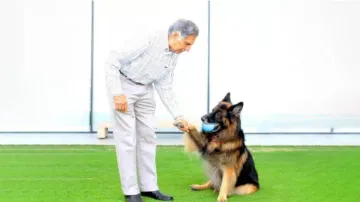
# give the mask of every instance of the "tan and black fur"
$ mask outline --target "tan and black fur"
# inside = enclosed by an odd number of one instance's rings
[[[185,151],[190,152],[196,151],[200,153],[205,164],[206,172],[210,180],[202,184],[197,184],[191,185],[191,190],[198,191],[208,189],[214,189],[218,194],[217,202],[223,202],[227,201],[229,196],[235,194],[243,195],[255,193],[260,188],[258,176],[254,161],[250,152],[244,142],[244,134],[242,129],[240,116],[243,106],[243,101],[233,105],[230,99],[230,93],[227,93],[223,100],[216,106],[214,107],[212,111],[201,118],[204,123],[217,123],[218,126],[214,132],[206,133],[202,131],[198,131],[195,126],[189,125],[189,132],[184,134],[185,142]]]

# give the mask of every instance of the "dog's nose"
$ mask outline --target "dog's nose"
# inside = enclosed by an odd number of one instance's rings
[[[201,119],[203,121],[207,120],[206,119],[206,116],[202,116]]]

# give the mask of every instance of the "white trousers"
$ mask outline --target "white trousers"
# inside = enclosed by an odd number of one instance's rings
[[[141,191],[153,191],[158,190],[156,164],[155,158],[156,156],[156,145],[155,122],[155,110],[156,106],[153,85],[139,85],[132,82],[122,75],[121,76],[122,86],[124,94],[127,96],[128,102],[128,111],[123,113],[115,110],[113,96],[109,95],[109,99],[113,116],[113,131],[115,142],[117,160],[122,190],[125,195],[132,195],[137,194]]]

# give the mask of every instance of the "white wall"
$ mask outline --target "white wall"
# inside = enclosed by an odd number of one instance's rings
[[[225,0],[211,0],[211,52],[210,56],[211,80],[210,102],[212,108],[228,92],[232,92],[233,102],[244,101],[243,124],[247,132],[329,132],[331,127],[335,127],[335,132],[360,131],[360,82],[357,78],[360,73],[360,0],[331,1],[309,0],[288,1],[284,0],[265,1]],[[91,0],[13,0],[0,2],[0,23],[2,27],[0,39],[0,93],[0,131],[45,131],[88,130],[90,73]],[[163,0],[141,0],[131,1],[108,0],[95,2],[94,103],[94,130],[98,123],[109,120],[108,110],[103,71],[103,63],[110,48],[134,33],[137,29],[148,30],[154,28],[165,28],[179,17],[190,18],[200,26],[200,35],[191,52],[181,55],[176,72],[175,88],[178,99],[188,119],[197,120],[206,112],[207,94],[207,16],[207,0],[187,1]],[[171,117],[157,96],[158,107],[157,116],[159,120],[171,121]],[[170,125],[165,125],[161,130],[176,130]]]
[[[360,82],[359,78],[360,72],[360,1],[339,1],[299,0],[295,1],[277,0],[270,1],[262,0],[251,1],[223,0],[212,0],[211,9],[211,93],[210,95],[212,108],[228,91],[232,93],[233,102],[244,101],[244,108],[243,112],[244,126],[248,132],[329,132],[331,127],[335,127],[335,131],[342,132],[355,130],[360,131]]]
[[[200,34],[195,44],[189,53],[183,53],[180,57],[176,69],[174,89],[179,103],[186,117],[191,120],[197,120],[206,112],[207,92],[207,28],[207,0],[201,0],[196,1],[188,0],[183,1],[171,0],[157,0],[147,1],[143,0],[127,1],[107,0],[109,1],[96,1],[94,14],[95,24],[95,33],[94,40],[95,44],[94,63],[95,82],[94,89],[94,114],[95,112],[94,131],[99,123],[110,120],[109,113],[109,106],[106,93],[104,77],[104,62],[111,49],[124,40],[136,38],[137,32],[142,32],[158,29],[162,29],[167,30],[168,26],[179,18],[186,18],[196,22],[200,30]],[[173,120],[156,93],[157,109],[156,115],[159,122],[163,121],[168,123],[158,130],[173,130],[178,131],[171,124]],[[194,85],[196,81],[198,84]]]
[[[23,0],[13,0],[2,3],[0,17],[2,28],[0,52],[2,56],[0,60],[1,89],[0,110],[0,131],[63,131],[89,130],[89,122],[90,68],[91,1],[83,0]]]

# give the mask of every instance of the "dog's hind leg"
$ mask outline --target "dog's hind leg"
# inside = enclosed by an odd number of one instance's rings
[[[197,184],[191,185],[191,190],[195,191],[199,191],[212,188],[213,185],[212,184],[211,180],[210,180],[204,184]]]
[[[252,184],[247,184],[239,186],[234,189],[233,194],[240,195],[248,195],[254,193],[258,190],[258,187]]]

